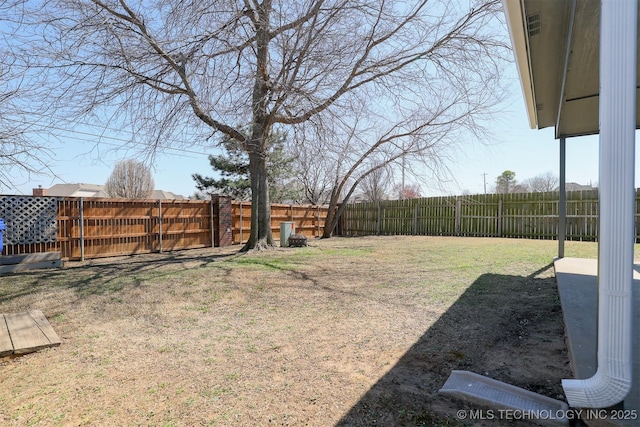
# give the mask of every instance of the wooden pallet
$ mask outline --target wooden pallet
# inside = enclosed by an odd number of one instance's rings
[[[46,252],[44,253],[37,253],[20,255],[0,256],[0,274],[12,272],[16,272],[25,270],[47,268],[61,268],[63,264],[60,252]]]
[[[10,314],[0,314],[0,357],[11,355],[20,355],[40,350],[46,348],[59,346],[61,341],[46,318],[40,310],[31,310],[33,311]]]

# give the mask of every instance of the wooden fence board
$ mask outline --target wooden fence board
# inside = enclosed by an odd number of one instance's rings
[[[118,199],[98,198],[77,198],[69,197],[61,199],[58,203],[58,234],[56,243],[6,246],[5,255],[12,255],[42,252],[58,252],[64,260],[73,260],[129,254],[157,252],[163,250],[194,248],[212,246],[211,201],[177,200]]]
[[[279,242],[280,236],[280,222],[294,222],[296,225],[296,232],[312,238],[321,236],[324,230],[325,221],[329,207],[314,205],[303,205],[273,204],[271,207],[271,228],[274,240]],[[232,240],[234,244],[238,244],[245,243],[249,238],[251,226],[251,203],[235,201],[232,204]]]
[[[78,259],[211,246],[213,242],[211,201],[172,201],[116,199],[64,198],[58,203],[58,240],[53,243],[5,246],[7,256],[39,252],[59,252],[63,259]],[[351,203],[346,206],[338,229],[344,235],[394,235],[398,234],[466,236],[494,236],[524,238],[556,239],[558,232],[558,193],[493,194],[437,197],[377,202]],[[598,191],[567,192],[566,240],[597,240],[598,224]],[[328,210],[327,206],[273,204],[271,208],[273,239],[279,240],[280,222],[289,221],[296,223],[296,231],[308,237],[322,236]],[[245,243],[250,234],[251,220],[251,204],[247,202],[232,202],[232,243]],[[640,231],[640,189],[636,195],[636,230]]]
[[[382,235],[407,234],[464,236],[496,236],[518,238],[556,239],[558,234],[559,197],[558,192],[540,193],[490,194],[483,195],[443,196],[408,200],[354,203],[349,203],[345,208],[340,228],[343,234],[348,236],[377,234]],[[567,192],[567,203],[566,240],[597,241],[598,227],[598,190]],[[640,233],[640,188],[636,193],[636,231]],[[640,234],[635,239],[640,242]]]

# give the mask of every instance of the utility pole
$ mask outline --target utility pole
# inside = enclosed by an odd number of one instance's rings
[[[405,156],[404,152],[403,152],[402,159],[402,177],[400,197],[400,200],[404,200],[405,196],[405,171],[406,165]],[[403,145],[403,151],[404,151],[404,143]]]
[[[484,193],[486,197],[487,192],[486,183],[486,179],[487,173],[482,173],[484,186]]]

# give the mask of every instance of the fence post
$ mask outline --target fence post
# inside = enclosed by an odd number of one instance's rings
[[[213,200],[210,200],[210,218],[211,238],[211,247],[215,247],[215,238],[214,217],[214,207]]]
[[[456,201],[455,214],[455,230],[454,232],[456,236],[459,236],[461,232],[461,225],[462,205],[462,201],[459,197]]]
[[[418,205],[416,202],[416,204],[414,207],[414,218],[413,235],[417,235],[418,233]]]
[[[499,199],[498,203],[497,222],[497,228],[496,233],[497,237],[501,237],[502,235],[502,217],[503,203],[502,199]]]
[[[163,237],[162,216],[162,203],[160,199],[158,201],[158,207],[159,213],[158,211],[159,227],[159,252],[162,253],[163,251]]]
[[[377,214],[376,231],[376,235],[378,235],[378,237],[381,233],[381,205],[379,199],[377,202]]]
[[[85,245],[84,232],[84,216],[83,201],[83,197],[80,197],[79,202],[79,211],[80,233],[80,245],[81,261],[85,261],[85,253],[84,249]]]
[[[240,242],[238,243],[242,244],[243,242],[243,203],[244,202],[240,201],[239,212],[239,236]]]

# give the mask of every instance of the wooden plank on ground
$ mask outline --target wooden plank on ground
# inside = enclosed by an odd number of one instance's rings
[[[18,355],[33,352],[50,346],[50,342],[37,325],[32,316],[27,312],[22,313],[8,314],[4,315],[14,348],[14,354]]]
[[[41,253],[37,253],[18,255],[14,255],[4,256],[0,257],[0,265],[6,265],[24,263],[30,263],[61,260],[61,252],[43,252]]]
[[[29,312],[29,313],[34,320],[36,324],[48,340],[51,346],[59,346],[61,342],[60,338],[57,334],[53,329],[49,322],[44,315],[40,310],[33,310]]]
[[[63,260],[57,260],[53,261],[37,262],[30,263],[26,263],[7,265],[0,265],[0,274],[36,269],[53,268],[61,268],[63,264]]]
[[[6,323],[4,315],[0,314],[0,357],[1,357],[13,354],[13,345],[9,333]]]

